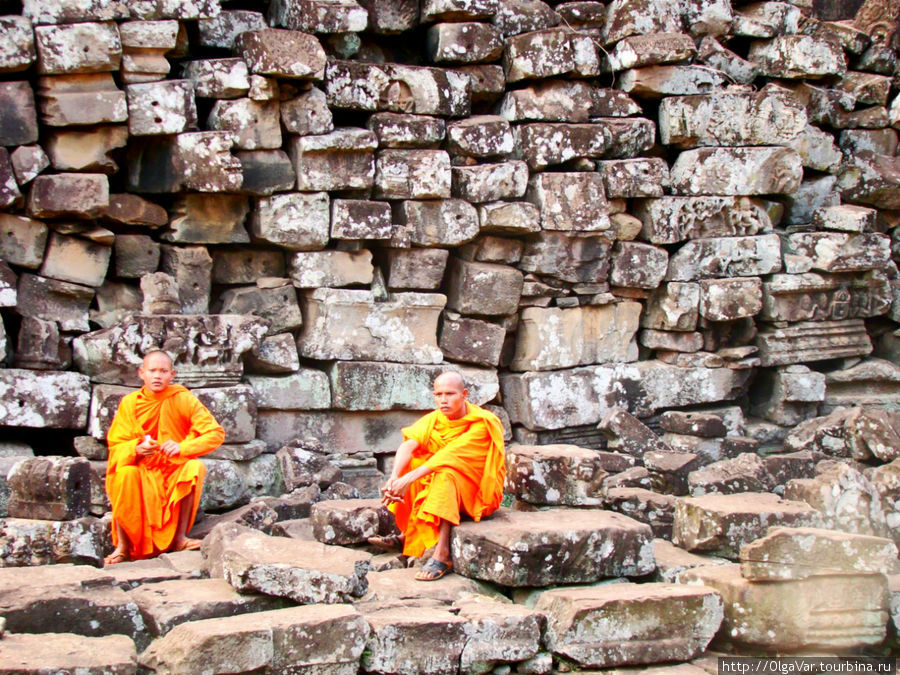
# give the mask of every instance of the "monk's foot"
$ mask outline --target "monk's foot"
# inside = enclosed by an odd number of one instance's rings
[[[104,567],[121,563],[128,562],[130,558],[126,550],[116,549],[112,553],[105,557],[103,563]]]
[[[185,538],[174,542],[169,550],[172,552],[200,550],[202,544],[202,540],[191,538]]]
[[[433,557],[428,560],[415,577],[416,580],[427,581],[433,581],[439,579],[452,571],[452,561],[443,562]]]
[[[391,551],[402,550],[404,538],[403,535],[393,534],[395,535],[369,537],[367,540],[369,544],[383,551]]]

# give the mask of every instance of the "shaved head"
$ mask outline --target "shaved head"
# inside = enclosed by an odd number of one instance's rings
[[[435,388],[439,385],[453,387],[461,391],[466,389],[465,381],[461,374],[457,371],[451,370],[442,372],[434,381]]]
[[[158,350],[153,350],[144,355],[142,367],[146,368],[149,361],[154,359],[154,357],[162,357],[167,361],[169,368],[173,368],[174,364],[173,360],[170,355],[166,352],[162,350],[156,349]]]

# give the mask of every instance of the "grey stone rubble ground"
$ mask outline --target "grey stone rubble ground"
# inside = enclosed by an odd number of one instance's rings
[[[0,437],[0,570],[16,580],[0,606],[3,657],[22,670],[37,641],[30,629],[63,628],[46,611],[78,614],[52,642],[73,660],[43,666],[100,672],[169,671],[379,671],[547,672],[561,664],[604,669],[699,657],[722,620],[717,649],[869,649],[885,640],[894,559],[900,513],[898,208],[900,193],[897,27],[892,3],[751,3],[640,0],[546,3],[536,0],[270,0],[246,10],[219,0],[122,3],[25,0],[20,15],[0,16]],[[449,364],[465,372],[473,399],[501,415],[509,444],[509,507],[485,523],[460,527],[453,548],[459,574],[425,591],[394,561],[352,548],[391,522],[373,503],[403,428],[430,406],[429,380]],[[172,350],[180,377],[226,426],[227,444],[208,457],[203,503],[206,556],[173,556],[90,575],[110,548],[104,434],[145,350],[156,345]],[[644,616],[642,627],[616,625],[617,645],[585,626],[621,614]],[[809,572],[825,552],[865,551],[862,568],[829,556],[827,574]],[[504,603],[496,594],[527,599],[532,584],[567,584],[523,605]],[[434,661],[425,666],[408,647],[411,637],[433,641]],[[22,574],[50,563],[79,563],[36,573],[15,605]],[[835,585],[851,589],[853,603],[829,604]],[[664,616],[680,616],[697,630],[680,635]],[[421,605],[413,620],[397,600]],[[777,602],[800,608],[786,620]]]

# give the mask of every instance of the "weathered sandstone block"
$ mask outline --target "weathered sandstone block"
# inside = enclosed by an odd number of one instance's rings
[[[796,528],[779,527],[770,529],[766,536],[742,547],[740,554],[741,576],[749,581],[782,581],[802,579],[815,576],[884,574],[892,570],[896,557],[896,546],[890,539],[812,528]]]
[[[548,29],[517,35],[507,39],[503,60],[507,81],[512,82],[528,79],[550,77],[572,72],[575,66],[575,55],[573,50],[571,33],[561,28],[548,28]]]
[[[501,56],[503,49],[503,42],[497,29],[487,24],[474,22],[463,22],[461,23],[437,23],[430,28],[426,37],[428,54],[431,60],[436,63],[474,63],[494,61]]]
[[[29,216],[37,218],[67,217],[81,219],[93,219],[103,214],[109,206],[109,189],[107,176],[102,174],[86,173],[80,174],[70,173],[50,175],[41,175],[34,179],[29,194],[27,208]]]
[[[670,448],[648,427],[633,415],[623,408],[614,406],[603,418],[597,427],[606,438],[610,449],[637,458],[650,451],[671,452]]]
[[[641,237],[655,244],[677,243],[686,239],[743,235],[752,235],[771,230],[772,224],[769,216],[759,203],[750,198],[707,196],[695,197],[667,196],[656,199],[637,200],[635,212],[643,224]]]
[[[331,216],[331,237],[337,239],[355,240],[360,239],[373,239],[377,240],[390,239],[393,230],[390,203],[366,200],[342,199],[336,199],[332,201]]]
[[[782,147],[754,147],[750,148],[701,148],[682,152],[671,168],[670,176],[672,193],[679,195],[748,195],[797,192],[802,178],[802,159],[796,151]]]
[[[449,255],[449,250],[440,248],[434,249],[410,248],[412,249],[389,249],[388,254],[388,263],[387,280],[388,288],[392,290],[435,290],[440,287]]]
[[[677,500],[672,542],[676,545],[691,551],[702,551],[736,560],[742,546],[764,535],[769,527],[777,525],[792,527],[819,527],[822,522],[820,513],[803,502],[786,500],[770,493],[745,493],[728,495],[712,494],[700,497],[687,497]]]
[[[340,546],[366,543],[367,538],[388,530],[383,525],[393,526],[393,518],[382,506],[380,498],[372,499],[328,500],[316,503],[311,507],[310,518],[315,538],[321,543]]]
[[[610,282],[614,285],[623,287],[651,289],[657,288],[665,276],[669,260],[669,256],[665,249],[648,244],[633,242],[624,242],[620,241],[613,247],[611,262]]]
[[[4,426],[46,428],[83,428],[86,423],[90,395],[88,379],[79,373],[69,372],[42,372],[7,368],[0,370],[0,411],[0,421]]]
[[[88,461],[82,458],[50,457],[23,458],[8,474],[7,479],[11,491],[8,504],[9,515],[14,518],[30,518],[59,521],[72,520],[86,515],[90,502],[90,470]]]
[[[109,519],[99,519],[91,517],[84,517],[73,520],[39,520],[28,518],[6,518],[0,521],[0,567],[42,566],[68,563],[99,566],[111,546]],[[0,470],[6,466],[0,462]]]
[[[626,70],[618,75],[618,87],[628,94],[649,99],[658,99],[668,96],[685,96],[706,94],[712,90],[722,89],[727,86],[728,80],[725,74],[701,65],[656,65]]]
[[[842,75],[847,69],[846,60],[841,47],[834,42],[809,35],[779,35],[769,40],[752,41],[747,58],[758,65],[762,74],[772,77],[783,78],[798,78],[815,79],[829,75]]]
[[[730,321],[759,314],[762,308],[763,301],[762,280],[755,277],[746,278],[701,280],[699,284],[700,291],[699,310],[700,316],[710,321]]]
[[[401,202],[396,210],[397,223],[408,231],[410,242],[420,246],[458,246],[474,239],[480,231],[478,213],[472,205],[461,199],[430,199],[422,201],[410,200]]]
[[[329,105],[339,108],[458,117],[468,116],[471,108],[470,81],[466,75],[449,70],[392,64],[375,64],[346,61],[331,61],[326,69],[325,89]]]
[[[225,579],[240,592],[260,592],[270,595],[288,598],[300,604],[322,603],[331,604],[347,603],[365,592],[367,584],[365,577],[371,558],[370,554],[300,540],[270,537],[260,533],[242,534],[226,544],[222,553],[222,564]]]
[[[657,361],[643,361],[635,363],[593,366],[558,371],[501,374],[501,389],[511,420],[534,430],[559,428],[598,423],[612,407],[622,407],[639,416],[647,416],[660,409],[733,399],[740,394],[749,376],[749,372],[727,368],[677,367]]]
[[[604,191],[602,178],[594,173],[543,173],[534,175],[529,181],[529,189],[526,198],[541,210],[541,225],[544,230],[551,230],[575,232],[592,232],[610,229],[607,198]]]
[[[438,294],[412,293],[396,293],[386,302],[376,302],[371,291],[321,288],[304,295],[304,327],[298,338],[298,350],[303,357],[327,360],[380,360],[411,363],[440,363],[443,357],[436,343],[436,326],[438,317],[446,301],[445,296]]]
[[[660,137],[663,144],[686,148],[701,146],[790,145],[806,126],[807,120],[805,111],[796,100],[781,90],[764,90],[757,93],[717,93],[706,96],[670,97],[663,100],[660,106]]]
[[[607,474],[603,468],[604,464],[602,456],[595,451],[572,445],[546,445],[532,446],[515,444],[507,448],[506,453],[508,488],[518,500],[533,504],[555,506],[599,506],[603,504],[602,483]]]
[[[637,158],[633,159],[607,160],[597,162],[597,169],[603,178],[608,199],[652,197],[661,197],[663,193],[663,187],[669,185],[669,171],[668,164],[660,158]]]
[[[288,260],[288,271],[293,285],[298,288],[340,287],[360,284],[365,285],[371,284],[373,278],[372,253],[366,249],[356,251],[348,251],[332,250],[292,253]]]
[[[298,31],[271,28],[241,32],[234,37],[234,51],[244,59],[251,73],[293,79],[320,78],[325,67],[326,57],[324,49],[314,36]]]
[[[182,672],[197,672],[207,669],[223,672],[245,672],[265,668],[275,672],[310,671],[342,673],[357,669],[370,629],[361,615],[349,605],[331,606],[317,604],[229,617],[190,621],[177,626],[140,655],[140,664],[157,671]]]
[[[587,306],[567,309],[530,307],[522,310],[516,340],[516,350],[509,368],[519,371],[535,371],[552,370],[576,366],[637,360],[637,345],[635,339],[641,307],[639,303],[623,302],[600,306]]]
[[[777,234],[746,237],[723,237],[691,240],[685,244],[669,258],[669,264],[665,279],[669,281],[689,281],[713,277],[754,276],[779,272],[782,266],[780,238]]]
[[[884,638],[888,614],[889,596],[886,577],[879,575],[814,577],[798,581],[759,583],[742,578],[738,564],[700,567],[682,572],[680,578],[682,582],[707,586],[717,591],[724,601],[724,617],[722,629],[732,643],[752,649],[794,650],[803,649],[858,649],[866,645],[880,643]]]
[[[368,17],[365,9],[352,0],[329,0],[325,2],[318,0],[276,0],[269,8],[268,16],[271,25],[312,33],[337,33],[358,32],[366,29]]]
[[[389,149],[379,151],[375,165],[375,196],[391,199],[435,199],[451,197],[451,181],[450,158],[445,150],[421,150]]]
[[[788,235],[785,240],[784,253],[802,260],[802,267],[827,272],[857,272],[884,268],[890,259],[890,242],[887,235],[878,233],[805,232]]]
[[[651,572],[654,566],[650,528],[622,515],[605,511],[569,509],[553,509],[546,511],[518,512],[501,509],[490,518],[477,523],[464,523],[453,530],[451,547],[456,571],[466,576],[507,586],[543,586],[564,583],[590,583],[605,577],[640,576]]]
[[[862,356],[870,354],[872,350],[872,344],[862,319],[846,319],[842,320],[803,321],[790,324],[784,328],[773,327],[760,330],[755,340],[762,366],[782,365],[854,356]]]
[[[395,409],[426,410],[433,407],[432,382],[447,367],[435,365],[424,365],[351,361],[337,361],[328,370],[334,407],[343,410],[386,410]],[[495,371],[466,367],[456,368],[466,381],[470,400],[477,405],[482,405],[494,399],[500,389]],[[379,382],[380,386],[376,388],[371,387],[371,382]]]
[[[512,198],[521,198],[526,193],[528,182],[528,166],[523,162],[516,159],[502,163],[452,167],[452,194],[469,202],[480,203]]]
[[[718,593],[712,589],[661,583],[637,584],[628,583],[589,588],[557,589],[543,592],[534,608],[547,615],[546,643],[549,649],[559,656],[573,660],[585,667],[604,668],[611,666],[689,660],[702,653],[718,629],[723,617],[723,603]]]
[[[377,672],[406,672],[414,670],[425,673],[437,673],[454,671],[458,669],[462,652],[467,642],[467,620],[439,607],[417,606],[413,612],[406,608],[375,604],[362,606],[363,615],[371,630],[362,659],[362,666],[365,670]],[[422,659],[422,648],[428,650],[428,658]]]
[[[779,274],[770,276],[763,284],[762,309],[759,317],[771,321],[800,321],[833,320],[856,318],[868,318],[886,313],[890,307],[890,289],[886,278],[876,273],[864,275],[833,275],[809,272],[795,275]]]
[[[675,502],[677,498],[673,495],[663,494],[639,487],[606,487],[604,491],[607,508],[649,525],[655,537],[671,539],[673,525]]]
[[[128,122],[129,132],[132,136],[170,134],[176,134],[193,129],[197,124],[197,114],[192,83],[188,80],[168,80],[164,81],[127,85],[126,90],[129,112]]]
[[[618,42],[610,52],[607,58],[607,67],[613,71],[619,71],[638,67],[689,60],[696,55],[696,48],[690,36],[679,32],[653,32],[645,34],[627,37]]]
[[[352,189],[367,189],[372,186],[375,173],[374,151],[377,146],[377,139],[371,131],[353,128],[344,128],[322,135],[293,137],[291,144],[291,156],[297,175],[297,189],[306,191]]]
[[[250,232],[256,237],[290,250],[321,250],[328,242],[330,226],[329,198],[327,192],[316,193],[287,193],[259,199],[255,208],[251,214],[249,225]]]
[[[137,658],[134,642],[125,635],[110,635],[99,637],[86,637],[69,633],[20,634],[5,634],[3,655],[0,659],[0,669],[17,671],[23,673],[37,673],[47,669],[56,672],[77,672],[89,675],[104,673],[123,675],[134,672]]]
[[[76,73],[91,73],[118,70],[122,49],[118,28],[112,21],[99,23],[88,22],[49,26],[45,25],[35,27],[35,43],[38,59],[38,72],[42,75]]]
[[[128,636],[141,648],[148,642],[145,625],[138,608],[109,574],[88,565],[59,565],[0,569],[0,608],[6,621],[6,629],[12,633],[40,633],[62,620],[69,632],[90,637],[117,634]]]
[[[500,324],[462,316],[454,312],[444,312],[439,338],[439,346],[447,359],[489,367],[498,365],[506,333],[505,329]]]
[[[519,270],[503,265],[470,261],[456,258],[450,261],[449,271],[450,279],[450,291],[447,297],[447,307],[462,314],[483,315],[508,315],[516,312],[523,285],[523,275]]]
[[[88,286],[99,287],[104,281],[112,251],[111,247],[80,238],[63,236],[54,232],[50,236],[40,271],[43,276]]]

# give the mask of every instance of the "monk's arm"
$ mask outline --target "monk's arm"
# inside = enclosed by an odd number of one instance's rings
[[[191,428],[189,434],[180,444],[180,456],[187,458],[197,457],[211,452],[221,445],[225,438],[225,431],[208,410],[201,402],[191,395],[187,402],[191,423]]]
[[[138,459],[137,447],[144,439],[143,431],[133,413],[132,406],[124,399],[119,405],[107,435],[108,453],[108,466],[110,470],[114,470],[121,466],[132,465],[136,463]]]

